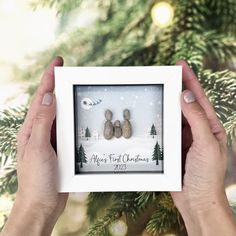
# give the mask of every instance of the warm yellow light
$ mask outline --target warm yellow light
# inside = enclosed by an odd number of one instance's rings
[[[173,8],[169,3],[165,2],[160,2],[156,4],[155,4],[152,9],[151,12],[151,16],[154,23],[155,24],[160,27],[165,27],[171,24],[173,20],[174,12]]]

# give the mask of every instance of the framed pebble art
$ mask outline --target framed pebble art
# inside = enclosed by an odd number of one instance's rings
[[[151,67],[55,67],[55,90],[57,101],[57,150],[59,166],[59,192],[112,191],[181,191],[181,111],[180,107],[181,79],[181,66],[155,66]]]

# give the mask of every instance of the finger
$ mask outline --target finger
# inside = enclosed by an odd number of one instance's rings
[[[47,92],[53,92],[55,86],[54,73],[54,67],[58,66],[62,66],[63,64],[63,58],[59,57],[57,57],[49,64],[48,68],[45,71],[40,82],[40,85],[38,89],[38,93],[42,95],[43,95]]]
[[[205,112],[198,102],[194,94],[189,90],[185,90],[182,94],[181,99],[181,103],[182,111],[190,126],[193,139],[193,141],[201,146],[205,146],[210,144],[215,140],[214,136],[211,131],[210,125]]]
[[[45,93],[52,93],[54,89],[55,84],[54,81],[54,67],[57,66],[62,66],[63,64],[63,59],[60,57],[56,57],[48,67],[44,73],[42,77],[41,81],[33,100],[31,104],[21,130],[21,135],[24,136],[24,140],[25,140],[29,139],[31,132],[33,121],[36,115],[37,109],[40,105],[42,100]]]
[[[55,97],[56,96],[51,93],[45,93],[41,101],[41,104],[38,106],[35,117],[33,121],[32,130],[30,137],[29,142],[30,145],[36,148],[44,148],[49,146],[50,144],[51,134],[51,130],[53,122],[55,117],[56,105]]]
[[[50,64],[46,70],[45,71],[41,79],[40,84],[38,88],[35,96],[32,102],[25,121],[27,123],[28,121],[31,125],[32,121],[33,117],[34,118],[36,110],[35,108],[39,105],[42,100],[42,96],[43,97],[45,93],[52,93],[54,90],[55,85],[54,74],[54,67],[57,66],[62,66],[63,64],[63,59],[60,57],[56,57]]]
[[[204,110],[209,121],[209,124],[211,128],[212,133],[214,134],[218,141],[225,143],[226,143],[227,139],[225,131],[220,121],[219,120],[213,107],[206,95],[197,78],[193,71],[188,65],[185,61],[181,60],[176,63],[177,65],[181,65],[183,69],[183,83],[186,89],[187,89],[193,92],[198,102]]]
[[[23,127],[23,126],[22,124],[17,134],[17,159],[21,159],[22,154],[23,156],[24,150],[24,149],[27,143],[29,138],[29,134],[24,132]]]

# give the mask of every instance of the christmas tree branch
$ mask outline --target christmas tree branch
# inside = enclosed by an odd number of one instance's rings
[[[172,232],[174,228],[179,228],[181,224],[181,217],[179,213],[175,207],[171,197],[169,194],[165,193],[161,193],[158,198],[157,200],[156,198],[157,209],[151,217],[146,227],[147,231],[151,233],[151,234],[155,234],[156,232],[160,234],[166,233],[170,233]]]
[[[222,122],[225,128],[228,135],[228,142],[230,146],[233,140],[236,136],[236,78],[236,73],[226,70],[212,73],[212,70],[205,70],[199,74],[199,78],[201,83],[204,88],[206,93],[213,105],[219,118]]]
[[[131,193],[127,192],[125,193],[113,193],[112,197],[113,201],[113,205],[109,208],[107,210],[105,216],[102,217],[97,220],[97,222],[92,225],[88,231],[87,236],[96,236],[94,235],[101,236],[105,236],[109,235],[109,225],[113,222],[118,219],[123,215],[127,215],[128,214],[132,218],[134,219],[138,215],[140,210],[139,209],[137,203],[138,202],[133,200],[136,199],[138,193],[132,192]]]
[[[87,216],[88,216],[90,221],[92,222],[96,220],[97,218],[104,210],[106,208],[111,204],[111,201],[112,193],[106,192],[100,192],[102,193],[97,192],[93,192],[89,194],[87,202]]]
[[[0,161],[1,165],[0,167],[2,173],[0,177],[0,193],[8,192],[12,193],[16,191],[17,186],[16,171],[16,135],[20,127],[24,120],[27,110],[25,107],[20,107],[18,108],[13,108],[5,110],[0,113],[0,133],[2,134],[0,137]]]
[[[52,0],[41,0],[37,1],[33,1],[31,2],[31,6],[35,9],[37,9],[37,7],[43,7],[47,6],[51,8],[56,8],[58,14],[63,14],[76,8],[80,6],[83,1],[84,0],[62,0],[58,1]]]
[[[204,34],[204,40],[206,43],[206,48],[207,56],[212,58],[212,60],[216,61],[220,64],[227,63],[231,62],[236,54],[236,42],[234,37],[223,34],[219,34],[218,32],[214,31],[210,31],[205,33]]]

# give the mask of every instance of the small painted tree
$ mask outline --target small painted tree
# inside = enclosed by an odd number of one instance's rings
[[[83,168],[83,163],[87,163],[87,160],[84,148],[83,147],[81,143],[79,149],[77,152],[76,158],[76,162],[80,163],[80,167]]]
[[[88,138],[91,137],[91,134],[89,129],[88,128],[87,126],[85,133],[85,136],[88,141]]]
[[[154,135],[157,135],[156,129],[154,124],[152,124],[150,134],[151,135],[153,136],[154,139]]]
[[[160,161],[162,157],[162,154],[160,146],[158,142],[157,142],[154,148],[153,156],[152,160],[155,161],[156,161],[156,165],[160,164],[159,163],[159,159]]]

